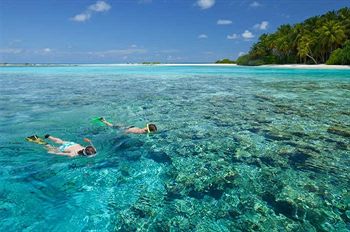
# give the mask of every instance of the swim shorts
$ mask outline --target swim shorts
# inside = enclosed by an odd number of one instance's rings
[[[76,145],[76,143],[72,142],[64,142],[59,148],[60,151],[63,152],[68,148],[74,145]]]

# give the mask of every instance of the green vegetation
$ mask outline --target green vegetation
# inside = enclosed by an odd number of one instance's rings
[[[339,48],[332,52],[331,56],[330,57],[327,61],[326,64],[333,65],[349,65],[350,63],[350,40],[348,40],[345,44],[343,48]]]
[[[218,64],[235,64],[236,62],[232,60],[225,58],[226,59],[219,60],[214,63]]]
[[[327,63],[328,64],[350,64],[350,13],[350,8],[346,7],[336,11],[331,11],[321,16],[316,16],[305,20],[304,22],[293,25],[286,24],[279,27],[276,32],[269,34],[264,34],[260,36],[259,41],[252,46],[248,54],[238,58],[236,62],[240,65],[284,64],[298,63],[311,64]]]
[[[150,65],[159,64],[161,63],[159,62],[142,62],[142,64]]]

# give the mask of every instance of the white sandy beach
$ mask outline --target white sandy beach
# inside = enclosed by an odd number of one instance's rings
[[[271,65],[251,66],[242,66],[235,64],[154,64],[157,66],[227,66],[250,67],[257,67],[276,68],[286,68],[305,69],[350,69],[350,66],[342,65],[332,65],[320,64],[316,65],[298,64],[291,64],[275,65]]]
[[[180,64],[182,63],[177,63],[149,64],[140,64],[134,63],[136,64],[82,64],[82,66],[208,66],[219,67],[217,66],[226,67],[252,67],[273,68],[285,68],[306,69],[350,69],[350,66],[342,65],[332,65],[320,64],[316,65],[298,64],[294,64],[272,65],[250,66],[242,66],[235,64],[229,64],[201,63],[196,63],[192,64],[186,63]]]
[[[350,69],[350,66],[342,65],[332,65],[320,64],[316,65],[298,64],[293,64],[275,65],[271,65],[251,66],[242,66],[235,64],[153,64],[156,66],[215,66],[213,67],[218,66],[231,67],[235,66],[240,67],[251,67],[270,68],[285,68],[304,69]]]
[[[278,68],[288,68],[305,69],[350,69],[350,66],[344,65],[333,65],[319,64],[315,65],[297,64],[286,64],[282,65],[263,65],[258,67]]]
[[[285,68],[306,69],[350,69],[350,66],[342,65],[332,65],[320,64],[316,65],[298,64],[291,64],[275,65],[271,65],[251,66],[242,66],[235,64],[214,64],[216,63],[208,64],[204,63],[190,64],[186,63],[182,64],[176,63],[177,64],[171,63],[167,64],[166,63],[162,64],[106,64],[106,66],[122,66],[126,65],[135,66],[206,66],[219,67],[217,66],[224,67],[252,67],[273,68]],[[97,65],[105,65],[103,64],[94,64]]]

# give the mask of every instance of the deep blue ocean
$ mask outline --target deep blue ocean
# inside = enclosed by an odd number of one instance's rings
[[[76,67],[1,67],[0,73],[0,231],[227,231],[350,231],[350,70],[283,69],[260,67],[163,66],[80,66]],[[24,137],[35,134],[41,136],[48,134],[84,145],[83,137],[91,138],[98,151],[97,157],[89,158],[81,157],[71,158],[48,154],[41,145],[26,142]],[[92,118],[100,116],[116,124],[143,127],[150,122],[158,125],[158,134],[134,135],[93,123]]]

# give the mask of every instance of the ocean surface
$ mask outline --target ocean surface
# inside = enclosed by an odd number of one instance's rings
[[[77,67],[1,67],[0,73],[0,231],[232,231],[350,231],[350,70],[315,70],[250,67],[160,66],[81,66]],[[25,137],[34,134],[41,136],[47,133],[66,140],[84,144],[83,137],[91,138],[99,153],[93,158],[78,157],[72,158],[47,154],[42,145],[26,142]],[[102,116],[114,123],[144,127],[147,122],[155,123],[159,130],[157,134],[133,135],[93,123],[92,118]]]

